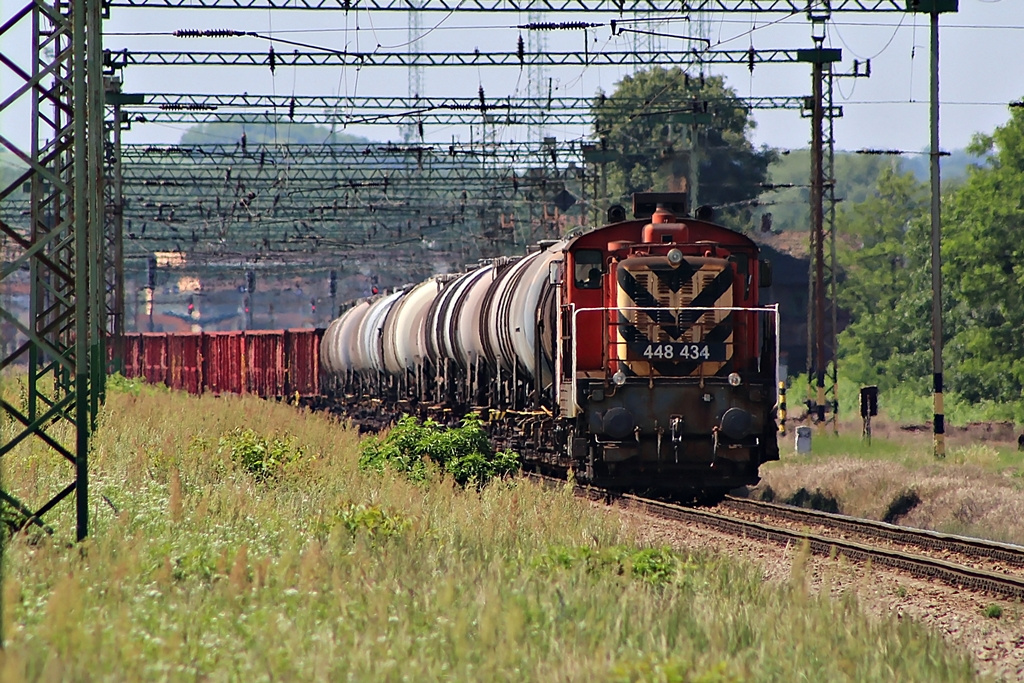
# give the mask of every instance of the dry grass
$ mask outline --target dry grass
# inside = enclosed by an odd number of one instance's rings
[[[32,532],[15,537],[6,555],[3,616],[8,648],[0,656],[0,680],[600,680],[623,681],[866,680],[964,680],[972,677],[971,662],[913,623],[867,619],[849,594],[837,600],[808,595],[801,581],[789,586],[765,584],[755,569],[716,557],[639,548],[623,523],[562,491],[549,491],[524,481],[498,481],[477,493],[435,476],[425,485],[357,470],[357,434],[328,419],[253,399],[200,398],[143,388],[142,393],[112,392],[93,443],[93,536],[83,545],[70,544],[71,505],[55,510],[56,538]],[[257,478],[232,455],[221,439],[245,426],[295,447],[280,467]],[[34,445],[24,446],[5,463],[8,485],[22,495],[51,490],[67,467]]]
[[[870,447],[860,440],[859,433],[846,427],[839,438],[828,435],[814,435],[814,453],[804,456],[793,454],[791,443],[784,448],[782,460],[762,469],[762,482],[752,493],[760,497],[769,486],[777,500],[789,500],[799,491],[820,492],[825,499],[835,499],[842,513],[884,520],[900,498],[915,494],[921,501],[896,520],[903,524],[1024,544],[1024,528],[1019,521],[1024,518],[1024,454],[1017,452],[1015,442],[984,439],[985,429],[979,426],[974,432],[960,432],[950,439],[945,460],[936,460],[933,455],[931,433],[927,431],[910,433],[884,426],[876,431]]]

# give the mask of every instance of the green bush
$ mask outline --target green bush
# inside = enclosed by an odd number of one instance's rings
[[[139,395],[143,387],[146,383],[143,378],[127,378],[119,373],[113,373],[107,377],[106,384],[107,390],[130,394],[135,396]]]
[[[582,565],[588,573],[609,573],[639,579],[655,586],[661,586],[670,582],[686,570],[689,565],[682,557],[668,548],[646,548],[640,549],[617,545],[601,549],[595,549],[588,547],[569,547],[559,546],[553,547],[535,559],[533,565],[543,572],[548,573],[558,570],[569,570]]]
[[[305,448],[295,445],[295,439],[287,434],[282,437],[275,436],[269,439],[249,428],[243,429],[237,428],[220,438],[218,452],[229,452],[232,462],[244,469],[258,481],[263,482],[274,479],[283,471],[308,457]]]
[[[494,477],[500,477],[516,472],[520,466],[519,456],[512,452],[494,452],[478,417],[466,416],[459,427],[446,428],[429,419],[422,423],[407,414],[384,436],[365,440],[361,446],[360,469],[383,472],[387,468],[400,472],[416,482],[427,479],[430,463],[448,473],[463,487],[473,483],[479,487]]]
[[[400,514],[387,511],[376,505],[350,504],[347,508],[341,511],[339,516],[341,523],[353,536],[361,532],[373,538],[381,538],[393,536],[403,533],[410,527],[410,522]]]

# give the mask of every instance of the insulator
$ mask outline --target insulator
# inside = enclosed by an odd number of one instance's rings
[[[288,114],[289,120],[293,121],[294,120],[296,105],[296,101],[293,96],[290,101],[289,106]]]
[[[270,46],[269,51],[269,67],[272,74],[274,74],[276,67],[276,58],[273,46]]]
[[[537,22],[520,25],[516,28],[528,30],[583,30],[591,28],[595,28],[603,26],[605,24],[576,21],[570,21],[568,22]]]
[[[519,60],[521,64],[525,64],[525,46],[524,41],[522,35],[518,36],[517,51],[517,55]]]
[[[210,29],[206,30],[190,29],[180,29],[173,32],[173,36],[181,38],[193,38],[208,37],[212,38],[237,37],[246,35],[247,32],[229,29]]]
[[[160,109],[164,111],[216,111],[217,107],[215,106],[196,103],[164,103],[159,106]]]
[[[752,74],[754,67],[756,52],[753,46],[751,46],[748,51],[747,62],[748,60],[748,69]]]

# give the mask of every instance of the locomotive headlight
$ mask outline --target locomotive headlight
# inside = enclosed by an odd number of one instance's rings
[[[617,386],[623,385],[626,381],[626,376],[621,370],[614,373],[611,379],[613,383]]]
[[[731,386],[736,387],[740,386],[742,380],[738,373],[734,372],[728,375],[728,382]]]
[[[670,265],[675,266],[679,266],[683,261],[683,255],[681,251],[676,248],[672,248],[667,254],[667,258]]]

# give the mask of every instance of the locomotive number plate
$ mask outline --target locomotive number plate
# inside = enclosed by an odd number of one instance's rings
[[[646,344],[641,354],[637,354],[636,350],[632,350],[631,356],[638,360],[642,357],[643,360],[660,361],[664,360],[673,361],[723,361],[727,359],[726,346],[721,344],[667,342]]]

